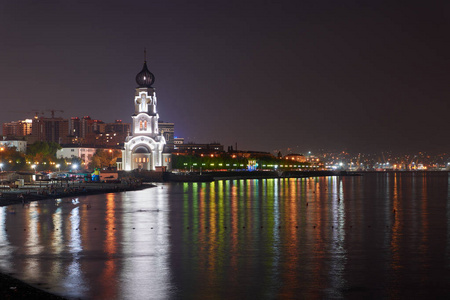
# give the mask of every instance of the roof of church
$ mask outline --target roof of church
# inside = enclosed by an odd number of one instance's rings
[[[154,83],[155,79],[154,75],[148,70],[147,66],[146,61],[144,61],[144,65],[142,70],[136,75],[136,81],[140,88],[141,87],[152,87],[150,86]]]

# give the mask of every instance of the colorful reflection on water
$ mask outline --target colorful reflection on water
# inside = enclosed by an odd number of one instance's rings
[[[371,174],[361,177],[323,177],[319,178],[243,180],[171,184],[141,191],[34,202],[25,206],[0,207],[0,269],[34,285],[69,298],[99,299],[250,298],[268,299],[283,298],[396,298],[445,296],[450,294],[447,284],[450,278],[450,180],[447,173],[393,173],[389,174]]]

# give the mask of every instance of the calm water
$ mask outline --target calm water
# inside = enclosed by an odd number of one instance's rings
[[[48,291],[71,298],[94,299],[249,299],[305,298],[310,299],[450,298],[450,176],[446,173],[392,174],[371,174],[361,177],[329,177],[305,179],[281,179],[221,181],[210,183],[165,184],[161,187],[140,191],[36,202],[24,207],[20,205],[0,208],[0,270]]]

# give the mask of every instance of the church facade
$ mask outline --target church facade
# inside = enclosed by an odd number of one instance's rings
[[[122,152],[122,162],[118,165],[118,169],[129,171],[137,169],[144,170],[157,170],[162,171],[170,169],[171,163],[171,154],[163,152],[166,141],[163,135],[159,133],[158,126],[157,100],[155,88],[152,86],[155,80],[154,76],[148,69],[145,60],[142,71],[136,75],[136,82],[138,86],[135,91],[134,104],[134,113],[132,116],[132,130],[126,139],[124,145]]]

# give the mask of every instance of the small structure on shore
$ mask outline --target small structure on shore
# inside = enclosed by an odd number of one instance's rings
[[[94,182],[96,182],[100,181],[100,169],[96,168],[95,168],[93,173],[91,174],[92,178],[93,183]]]

